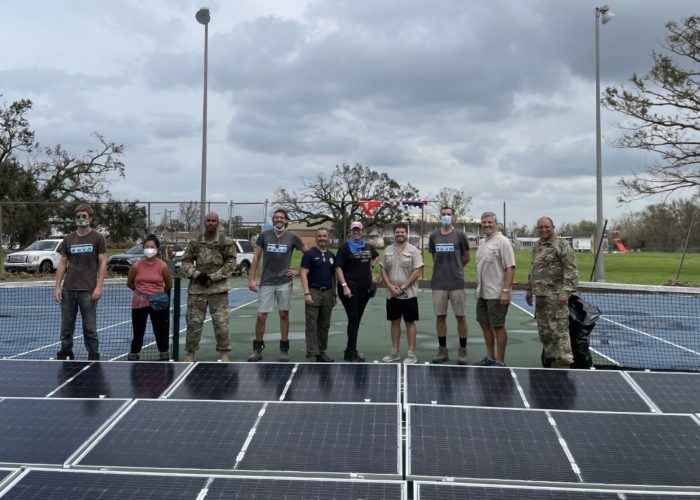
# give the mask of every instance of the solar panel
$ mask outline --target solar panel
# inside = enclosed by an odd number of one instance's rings
[[[400,413],[398,404],[279,403],[269,404],[259,423],[256,432],[237,469],[255,471],[290,471],[322,473],[341,473],[377,474],[398,476],[402,470],[400,460]]]
[[[1,360],[0,365],[0,397],[40,397],[45,396],[50,392],[90,365],[86,362],[22,360]]]
[[[537,481],[579,481],[544,412],[527,410],[410,405],[408,416],[408,445],[409,463],[406,475],[465,478],[482,478]]]
[[[574,458],[580,469],[584,481],[593,483],[680,486],[700,486],[698,453],[700,446],[700,425],[690,416],[650,414],[552,412],[553,417]]]
[[[393,364],[371,364],[367,363],[349,364],[310,363],[299,365],[284,399],[290,401],[360,402],[379,402],[394,403],[399,402],[399,365]]]
[[[650,407],[619,372],[582,370],[520,369],[514,369],[519,383],[523,389],[527,400],[531,407],[546,409],[563,409],[589,411],[611,411],[650,412]]]
[[[62,464],[126,402],[122,400],[98,400],[20,399],[4,399],[0,403],[0,463],[37,464]]]
[[[96,362],[54,393],[50,395],[54,397],[81,398],[159,398],[164,392],[189,365],[183,363],[161,362]]]
[[[448,366],[408,365],[406,369],[405,387],[407,403],[502,407],[525,408],[524,403],[518,391],[516,382],[509,369],[496,369],[489,367],[468,367]]]
[[[102,472],[62,470],[30,470],[4,494],[3,499],[42,500],[61,500],[65,499],[78,500],[122,500],[126,499],[145,500],[197,499],[199,494],[204,488],[209,478],[205,476],[198,477],[190,476],[143,474],[128,474],[116,472]]]
[[[414,487],[414,500],[521,500],[625,500],[681,500],[700,499],[700,494],[683,494],[671,492],[634,492],[617,490],[613,491],[606,491],[598,489],[580,489],[553,487],[514,486],[492,485],[474,485],[466,484],[415,482]]]
[[[406,484],[402,482],[388,482],[357,480],[284,479],[256,478],[258,479],[216,478],[208,488],[206,499],[276,500],[283,499],[326,500],[383,500],[406,499]]]
[[[695,413],[700,412],[700,374],[680,373],[661,373],[639,372],[630,372],[629,376],[633,379],[663,412],[670,413]]]
[[[109,430],[86,455],[75,462],[83,465],[102,466],[158,468],[193,469],[231,469],[236,462],[236,457],[253,425],[262,406],[258,403],[201,401],[139,400]]]
[[[293,368],[292,364],[268,363],[197,363],[192,370],[178,384],[172,393],[168,393],[168,398],[177,399],[239,400],[258,401],[278,400],[284,390]]]

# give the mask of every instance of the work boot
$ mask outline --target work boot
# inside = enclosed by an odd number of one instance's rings
[[[88,360],[100,360],[100,354],[98,353],[89,353],[88,356]]]
[[[262,360],[262,352],[265,347],[264,341],[260,341],[254,340],[253,343],[253,351],[246,360],[252,362],[256,362]]]
[[[460,365],[467,365],[467,348],[465,347],[460,347],[458,353],[458,357],[457,364]]]
[[[129,353],[127,357],[127,360],[130,361],[138,361],[139,359],[140,358],[138,353]]]
[[[289,362],[290,359],[288,351],[289,351],[289,341],[287,340],[280,340],[280,354],[278,360],[281,362]]]
[[[219,361],[222,362],[230,362],[230,360],[229,355],[227,351],[220,351],[219,354]]]
[[[446,347],[444,346],[439,346],[439,349],[436,356],[433,358],[432,363],[440,364],[445,362],[449,360],[448,351]]]
[[[309,362],[317,362],[317,356],[315,355],[310,355],[306,357],[306,361]]]
[[[166,352],[160,352],[159,355],[159,360],[162,361],[170,361],[170,355],[169,351],[164,351]]]
[[[327,363],[334,362],[334,359],[327,355],[327,353],[323,352],[316,356],[316,360],[319,362],[325,362]]]
[[[550,368],[566,369],[570,369],[570,364],[565,362],[561,360],[551,360],[550,364]]]
[[[193,363],[196,361],[196,357],[195,352],[191,351],[187,351],[184,361],[189,363]]]

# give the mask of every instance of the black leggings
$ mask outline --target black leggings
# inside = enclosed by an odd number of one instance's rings
[[[352,297],[348,298],[341,293],[340,297],[348,318],[347,333],[347,345],[346,349],[349,351],[357,351],[357,341],[360,323],[362,317],[366,306],[369,301],[369,297],[359,297],[353,294]]]
[[[148,316],[150,315],[152,325],[157,345],[159,352],[169,352],[169,336],[168,332],[169,322],[169,309],[159,310],[155,310],[150,307],[145,308],[132,309],[133,340],[131,344],[131,353],[139,353],[142,349]]]

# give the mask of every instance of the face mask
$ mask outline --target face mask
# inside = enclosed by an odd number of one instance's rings
[[[447,226],[451,225],[452,221],[452,217],[449,215],[442,215],[440,219],[442,224],[445,226]]]
[[[75,220],[77,226],[83,228],[88,226],[89,224],[89,219],[85,217],[76,217]]]
[[[152,258],[156,256],[158,252],[158,250],[153,248],[146,248],[144,251],[144,255],[148,258]]]
[[[285,229],[285,225],[283,224],[279,224],[274,226],[274,230],[277,232],[283,232]]]

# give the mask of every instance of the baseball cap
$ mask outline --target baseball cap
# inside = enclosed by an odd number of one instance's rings
[[[353,221],[350,226],[350,230],[352,230],[356,228],[363,230],[364,228],[362,223],[358,221]]]

